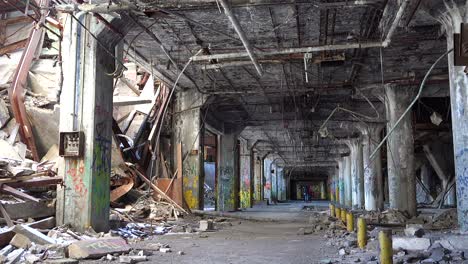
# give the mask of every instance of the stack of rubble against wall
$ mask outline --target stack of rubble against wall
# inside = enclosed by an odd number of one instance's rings
[[[34,154],[21,132],[21,122],[18,122],[12,107],[11,96],[15,75],[19,69],[22,55],[25,51],[24,46],[0,55],[0,210],[5,226],[0,232],[0,246],[6,246],[0,253],[0,257],[6,257],[12,263],[18,260],[36,259],[38,253],[61,251],[73,241],[95,239],[101,236],[96,234],[79,236],[69,230],[49,233],[49,239],[33,228],[45,230],[55,227],[56,203],[61,201],[57,194],[57,184],[61,184],[63,179],[58,170],[59,164],[64,161],[59,155],[59,120],[62,71],[60,63],[59,46],[61,42],[50,33],[38,46],[42,48],[37,54],[27,74],[24,99],[19,102],[25,106],[27,118],[30,122],[38,159]],[[160,125],[160,109],[165,105],[169,89],[132,63],[126,63],[128,70],[117,79],[114,91],[114,133],[112,154],[112,168],[110,197],[112,209],[110,221],[118,226],[113,226],[115,234],[127,238],[139,238],[168,232],[174,225],[167,222],[176,220],[187,212],[180,197],[181,186],[174,173],[169,171],[170,160],[166,160],[163,153],[168,153],[168,142],[161,141],[157,152],[149,151],[155,148],[156,128],[160,128],[164,132],[171,119]],[[7,33],[12,33],[5,44],[24,40],[25,46],[29,39],[30,21],[25,18],[24,23],[7,28]],[[32,237],[16,231],[26,222]],[[158,164],[152,164],[151,159],[152,155],[158,155]],[[115,240],[115,244],[127,248],[121,240]],[[146,175],[159,176],[152,181]],[[160,223],[161,227],[153,228],[155,223]],[[13,244],[19,241],[27,245]],[[121,226],[121,221],[129,224]],[[66,172],[72,174],[78,172]]]

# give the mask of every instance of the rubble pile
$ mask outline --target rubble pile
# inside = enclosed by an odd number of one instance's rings
[[[25,224],[18,224],[10,229],[15,233],[9,244],[0,250],[0,263],[77,263],[82,259],[98,259],[112,261],[117,260],[121,263],[134,263],[143,261],[147,261],[149,256],[156,252],[168,253],[173,251],[168,244],[152,243],[146,244],[144,249],[134,248],[124,239],[120,235],[129,233],[124,233],[120,230],[107,233],[96,233],[91,229],[81,233],[75,232],[65,226],[56,227],[47,232],[47,230],[33,228]],[[147,225],[137,224],[128,225],[127,229],[141,230],[147,228]],[[160,230],[160,227],[154,227],[154,230]],[[185,254],[179,250],[178,254]]]
[[[378,224],[402,224],[406,223],[409,219],[409,217],[404,213],[397,210],[392,209],[388,209],[388,210],[381,212],[365,212],[361,217],[365,218],[367,223]]]
[[[445,210],[431,218],[430,225],[434,228],[444,229],[455,228],[458,226],[457,210],[456,208],[452,208],[452,209]]]

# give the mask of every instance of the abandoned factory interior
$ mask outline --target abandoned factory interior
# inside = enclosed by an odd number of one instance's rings
[[[468,0],[1,0],[0,5],[0,264],[138,263],[243,264],[288,263],[295,264],[368,263],[372,264],[409,263],[468,264]]]

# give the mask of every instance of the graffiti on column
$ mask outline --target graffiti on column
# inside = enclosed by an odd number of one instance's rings
[[[112,132],[111,126],[112,114],[104,108],[96,105],[95,110],[95,119],[98,122],[95,124],[94,137],[94,145],[91,165],[93,173],[92,180],[92,200],[93,204],[92,209],[95,213],[93,215],[105,217],[108,211],[109,203],[109,181],[111,170],[111,153],[112,149],[111,130]]]
[[[242,157],[241,162],[241,183],[240,196],[241,208],[249,208],[251,205],[251,201],[250,180],[250,157]]]
[[[183,175],[184,179],[183,181],[184,197],[190,209],[195,209],[199,207],[199,201],[198,190],[199,186],[198,165],[198,159],[190,157],[184,162],[184,169]]]

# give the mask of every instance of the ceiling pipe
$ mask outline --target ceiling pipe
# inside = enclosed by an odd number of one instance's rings
[[[359,43],[336,44],[334,45],[325,45],[308,47],[296,48],[292,48],[280,49],[275,51],[265,52],[260,52],[256,55],[261,58],[278,55],[283,55],[299,53],[306,53],[336,50],[361,49],[370,48],[384,48],[388,47],[399,23],[408,5],[409,0],[405,0],[400,6],[387,34],[383,41],[379,41]],[[249,53],[245,52],[236,52],[232,53],[228,53],[208,55],[203,55],[193,56],[192,59],[194,61],[209,61],[213,60],[234,59],[240,58],[249,57]],[[224,0],[220,1],[224,3]]]
[[[238,21],[232,12],[229,6],[226,2],[225,0],[218,0],[224,9],[224,12],[231,22],[234,28],[242,42],[246,50],[247,55],[251,60],[257,71],[260,76],[264,75],[263,74],[262,70],[253,51],[253,49],[251,45],[241,27]]]

